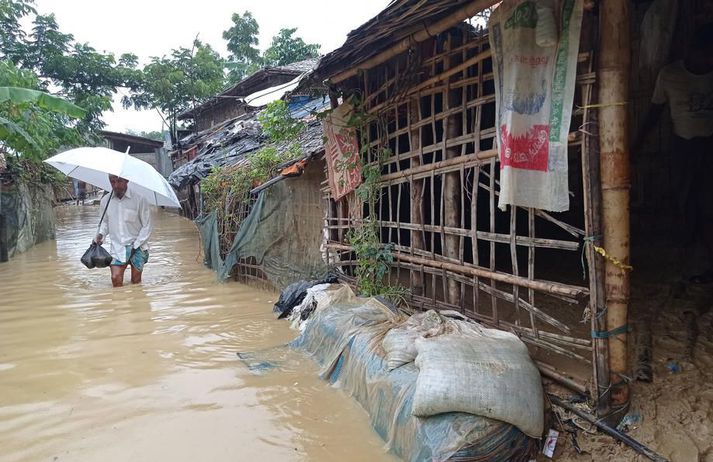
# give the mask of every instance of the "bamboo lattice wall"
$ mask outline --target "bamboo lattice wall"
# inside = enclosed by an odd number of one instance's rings
[[[499,165],[494,147],[495,127],[495,101],[492,65],[487,36],[465,24],[416,45],[410,50],[339,85],[357,96],[373,119],[362,131],[362,138],[369,147],[364,163],[381,165],[380,196],[375,210],[369,210],[353,193],[337,202],[331,199],[326,181],[322,188],[328,202],[326,224],[330,257],[350,276],[357,261],[346,238],[347,231],[366,215],[379,219],[382,243],[393,243],[395,260],[389,282],[410,287],[409,305],[417,309],[453,309],[495,328],[516,332],[530,347],[543,375],[582,392],[606,388],[606,345],[591,338],[590,330],[600,330],[600,290],[596,267],[591,267],[589,278],[583,278],[584,259],[596,263],[592,246],[584,246],[585,236],[593,236],[599,222],[591,201],[596,201],[597,161],[591,154],[596,152],[592,103],[595,80],[592,52],[580,53],[569,157],[572,211],[554,215],[538,209],[510,208],[503,212],[496,207],[499,193]]]

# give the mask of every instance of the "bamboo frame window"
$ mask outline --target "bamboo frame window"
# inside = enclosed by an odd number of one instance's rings
[[[409,306],[416,309],[453,309],[493,327],[514,332],[529,345],[543,374],[583,393],[597,388],[596,356],[590,334],[597,312],[589,305],[597,277],[583,278],[583,260],[595,258],[583,244],[594,224],[584,214],[591,200],[589,188],[589,157],[580,154],[592,148],[588,128],[593,112],[586,109],[592,102],[594,79],[592,53],[580,53],[576,102],[570,138],[570,185],[573,207],[569,213],[553,214],[530,208],[498,209],[499,165],[494,147],[495,129],[495,99],[491,57],[486,34],[464,24],[418,44],[385,63],[361,73],[343,84],[362,101],[364,109],[374,120],[362,129],[362,138],[369,145],[362,162],[381,166],[380,193],[375,210],[370,210],[352,194],[338,201],[332,200],[325,182],[322,187],[328,204],[325,223],[331,262],[336,261],[349,279],[357,262],[345,234],[366,215],[378,219],[382,243],[393,243],[395,260],[388,282],[410,288]]]

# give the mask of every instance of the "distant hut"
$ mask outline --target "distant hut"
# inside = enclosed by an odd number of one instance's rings
[[[316,65],[317,60],[309,60],[277,68],[269,68],[259,71],[225,92],[236,98],[215,98],[215,103],[202,105],[201,110],[192,112],[197,128],[211,125],[180,140],[180,148],[171,153],[178,166],[168,180],[178,191],[185,215],[200,221],[207,263],[218,271],[220,277],[257,282],[272,288],[280,288],[298,279],[320,274],[325,271],[320,252],[324,214],[320,188],[324,170],[321,123],[312,116],[329,105],[327,98],[311,92],[295,91],[300,76]],[[270,146],[280,157],[294,149],[295,144],[301,155],[275,167],[275,177],[262,184],[256,184],[246,197],[225,205],[225,210],[210,212],[205,206],[204,180],[216,169],[237,170],[247,168],[251,156]],[[274,143],[265,136],[258,118],[259,112],[267,103],[283,99],[290,117],[303,123],[304,128],[294,143]]]
[[[172,165],[164,147],[164,141],[157,140],[140,136],[109,131],[104,130],[99,133],[104,139],[108,147],[117,151],[126,152],[128,148],[131,155],[145,161],[155,168],[160,173],[167,178],[172,171]]]

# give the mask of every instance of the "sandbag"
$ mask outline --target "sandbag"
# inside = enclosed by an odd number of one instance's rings
[[[419,332],[414,330],[401,328],[396,328],[389,331],[385,336],[382,342],[382,346],[386,353],[386,357],[387,367],[389,371],[411,362],[416,358],[417,352],[415,344],[416,339],[420,336]]]
[[[382,342],[382,346],[386,354],[386,359],[389,371],[395,369],[405,364],[412,362],[416,358],[417,352],[415,342],[418,337],[430,337],[442,334],[446,329],[447,324],[446,320],[442,318],[440,314],[433,310],[429,311],[412,315],[409,319],[400,326],[389,331],[385,336]]]
[[[419,370],[414,396],[412,412],[414,416],[425,417],[450,412],[464,412],[496,419],[512,424],[529,436],[539,439],[543,430],[544,407],[542,386],[539,372],[530,358],[525,344],[513,334],[492,329],[485,329],[473,323],[451,321],[461,324],[461,332],[428,338],[416,338],[417,357],[415,363]]]

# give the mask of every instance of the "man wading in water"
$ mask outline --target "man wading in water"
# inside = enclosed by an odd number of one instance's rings
[[[101,245],[105,236],[111,236],[110,254],[114,257],[110,267],[113,287],[123,287],[124,274],[127,266],[131,265],[131,282],[137,284],[141,282],[143,266],[149,259],[148,240],[152,231],[152,220],[150,207],[146,200],[137,194],[132,194],[128,189],[129,180],[113,175],[109,175],[113,194],[104,196],[101,200],[101,210],[107,210],[99,232],[94,241]]]

